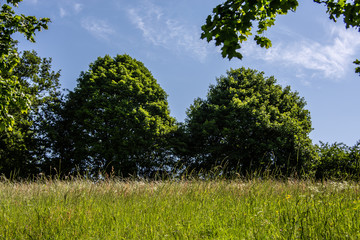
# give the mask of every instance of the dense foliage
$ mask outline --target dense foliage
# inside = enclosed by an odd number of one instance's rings
[[[12,131],[0,131],[0,171],[8,177],[14,170],[18,176],[26,176],[30,174],[38,172],[38,167],[39,161],[45,153],[44,131],[43,126],[45,123],[43,118],[44,108],[54,103],[57,99],[59,95],[59,81],[60,73],[51,70],[51,59],[41,58],[33,51],[25,51],[21,56],[18,65],[14,68],[13,73],[16,77],[22,89],[23,93],[27,96],[31,103],[30,110],[25,113],[18,112],[17,109],[9,109],[14,121]]]
[[[54,125],[58,132],[54,141],[58,158],[53,159],[53,167],[61,166],[63,173],[78,171],[83,172],[88,171],[94,173],[104,170],[125,176],[133,174],[145,175],[157,170],[166,163],[162,161],[161,149],[163,137],[173,129],[175,120],[169,114],[167,95],[144,65],[127,55],[118,55],[113,58],[109,56],[99,58],[91,64],[89,70],[79,76],[77,88],[69,93],[59,115],[61,119]]]
[[[317,152],[319,159],[314,169],[316,179],[353,179],[360,180],[360,140],[354,146],[350,147],[342,143],[335,143],[331,144],[327,143],[321,143],[317,146]]]
[[[47,24],[50,20],[46,18],[42,18],[38,19],[33,16],[16,15],[12,7],[16,7],[21,0],[6,0],[7,4],[1,4],[0,15],[0,125],[0,169],[1,173],[8,175],[16,170],[25,176],[35,171],[36,166],[34,157],[36,152],[40,149],[40,145],[34,143],[39,136],[35,126],[38,123],[41,106],[51,99],[54,91],[58,86],[58,80],[59,74],[51,71],[50,60],[39,58],[35,52],[24,52],[21,57],[16,48],[17,41],[13,39],[14,34],[20,33],[25,36],[28,41],[35,42],[34,37],[36,32],[47,28]]]
[[[306,104],[303,98],[299,97],[297,92],[291,92],[290,87],[282,88],[273,77],[267,78],[262,74],[250,69],[241,68],[229,71],[227,75],[219,78],[216,85],[211,86],[206,99],[197,99],[188,111],[188,117],[186,121],[186,130],[189,137],[189,147],[192,158],[188,159],[188,165],[195,169],[211,169],[219,165],[227,165],[226,172],[237,171],[243,172],[252,171],[260,171],[271,168],[277,168],[283,173],[294,170],[299,171],[312,160],[313,152],[311,141],[308,135],[312,129],[309,111],[304,108]]]
[[[46,18],[37,19],[33,16],[15,15],[15,13],[11,6],[12,5],[16,7],[21,0],[7,0],[7,4],[1,4],[0,15],[0,132],[5,132],[12,131],[15,120],[13,115],[14,111],[21,114],[26,112],[30,109],[31,103],[30,97],[23,91],[21,83],[14,72],[14,68],[18,65],[20,60],[15,46],[16,42],[13,38],[14,33],[18,33],[23,34],[30,42],[35,42],[34,38],[35,32],[43,29],[47,29],[47,24],[50,20]]]

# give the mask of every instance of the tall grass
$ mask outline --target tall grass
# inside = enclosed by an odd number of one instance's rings
[[[359,184],[351,182],[329,182],[264,180],[221,180],[203,181],[199,180],[167,181],[129,181],[109,180],[96,183],[82,179],[69,181],[47,180],[20,183],[5,181],[0,182],[0,239],[360,239],[360,222],[359,217],[360,205]]]

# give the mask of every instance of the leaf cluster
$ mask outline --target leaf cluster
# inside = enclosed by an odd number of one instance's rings
[[[295,0],[277,1],[267,0],[252,1],[244,0],[228,0],[213,9],[213,14],[208,16],[206,20],[206,24],[202,26],[203,33],[202,33],[201,38],[208,41],[215,40],[215,45],[218,46],[223,44],[221,51],[223,58],[227,57],[229,60],[234,57],[242,59],[242,54],[238,50],[240,49],[243,42],[248,40],[249,36],[253,35],[253,24],[257,22],[256,34],[253,38],[259,46],[267,48],[271,47],[271,41],[263,35],[266,30],[274,24],[277,15],[285,14],[289,11],[295,11],[299,3]]]
[[[221,50],[222,57],[230,60],[235,57],[242,60],[243,56],[239,50],[244,42],[255,33],[254,40],[258,46],[268,48],[272,45],[271,40],[264,35],[265,31],[270,27],[274,25],[277,16],[286,14],[290,11],[295,12],[298,5],[298,0],[260,0],[256,1],[250,0],[227,0],[214,8],[212,14],[207,17],[206,22],[202,27],[201,39],[205,39],[209,42],[214,40],[216,46],[222,45]],[[360,0],[354,0],[349,1],[343,0],[314,0],[314,2],[325,5],[330,19],[336,22],[339,17],[343,19],[346,28],[353,27],[360,30]],[[355,72],[360,74],[360,67],[356,67]],[[357,65],[360,65],[359,60],[352,62]]]

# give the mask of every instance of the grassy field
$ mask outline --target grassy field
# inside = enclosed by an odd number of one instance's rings
[[[228,181],[224,180],[204,181],[197,180],[185,181],[159,181],[155,182],[139,181],[122,181],[112,180],[95,183],[85,180],[59,181],[44,180],[32,182],[16,183],[5,181],[0,182],[0,239],[360,239],[360,203],[359,184],[346,182],[326,182],[318,183],[310,181],[240,180]]]

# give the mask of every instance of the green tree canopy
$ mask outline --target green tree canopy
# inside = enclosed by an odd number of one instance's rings
[[[157,156],[162,137],[174,128],[174,119],[170,117],[167,100],[167,95],[154,78],[148,69],[140,62],[127,55],[118,55],[113,58],[109,56],[99,58],[92,64],[87,72],[81,73],[76,89],[69,93],[61,114],[59,139],[58,151],[63,171],[72,171],[76,170],[85,171],[89,169],[95,173],[100,170],[113,171],[124,176],[132,174],[142,174],[164,164]],[[55,167],[59,164],[54,163]]]
[[[31,101],[30,110],[25,113],[19,112],[17,108],[9,108],[8,111],[12,116],[14,122],[12,127],[12,131],[0,131],[0,173],[10,177],[11,172],[16,172],[17,176],[26,177],[30,174],[37,173],[39,160],[44,156],[47,148],[43,138],[44,134],[42,126],[47,124],[43,116],[43,111],[45,107],[56,101],[59,95],[59,81],[60,73],[51,70],[51,59],[41,58],[33,51],[26,51],[21,54],[18,63],[12,72],[16,78],[21,87],[22,91],[28,98]]]
[[[336,142],[332,144],[320,142],[319,145],[315,145],[318,157],[318,160],[316,164],[314,164],[314,174],[315,178],[320,179],[343,179],[341,180],[347,179],[360,180],[360,140],[354,146],[350,147],[342,143],[338,143]]]
[[[6,0],[7,4],[1,4],[0,15],[0,132],[7,131],[11,131],[15,122],[14,116],[8,111],[11,109],[21,113],[26,113],[30,108],[31,103],[29,98],[24,92],[21,84],[18,80],[16,74],[13,73],[14,68],[18,65],[20,60],[17,51],[15,47],[16,43],[13,38],[13,34],[18,33],[23,34],[29,41],[34,42],[34,38],[36,31],[39,31],[43,29],[47,29],[47,24],[50,20],[47,18],[42,18],[38,20],[36,17],[32,16],[16,15],[12,8],[9,4],[10,4],[16,7],[21,0]]]
[[[191,158],[187,165],[194,169],[207,169],[224,164],[228,165],[227,171],[233,171],[240,170],[244,172],[276,167],[284,172],[288,170],[299,170],[311,159],[313,151],[311,141],[308,135],[312,129],[309,111],[305,109],[306,102],[288,87],[282,88],[273,77],[268,78],[254,70],[241,68],[228,71],[227,75],[217,79],[217,84],[211,86],[206,99],[197,99],[187,112],[186,126],[189,142]]]
[[[255,33],[254,39],[256,43],[262,47],[268,48],[271,47],[271,40],[264,36],[265,31],[270,27],[274,25],[277,16],[286,14],[290,11],[295,11],[298,5],[298,0],[261,0],[257,1],[243,0],[226,0],[224,3],[220,4],[213,9],[213,14],[207,17],[206,22],[202,27],[203,31],[201,37],[209,42],[215,40],[216,46],[222,45],[221,51],[224,58],[232,59],[234,57],[242,59],[242,54],[238,51],[241,47],[242,43]],[[315,3],[323,4],[327,7],[327,11],[331,20],[336,21],[340,18],[343,18],[346,28],[353,27],[359,29],[360,25],[360,0],[353,0],[349,1],[343,0],[314,0]],[[360,60],[356,60],[354,64],[360,64]],[[360,66],[355,71],[360,73]]]

